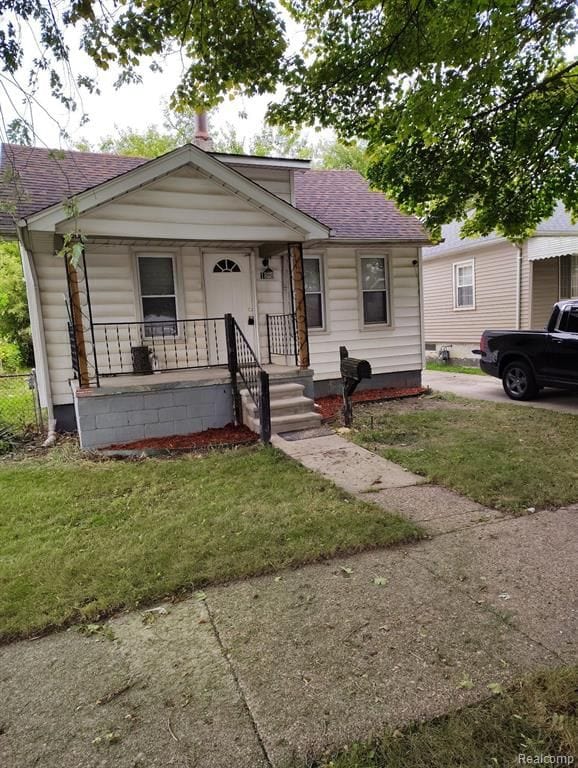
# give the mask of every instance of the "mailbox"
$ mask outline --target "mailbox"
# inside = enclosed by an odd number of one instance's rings
[[[358,382],[362,380],[371,378],[372,373],[370,363],[366,360],[347,357],[341,360],[341,377]]]
[[[340,349],[340,369],[343,385],[343,405],[342,412],[343,422],[345,426],[350,426],[352,422],[352,396],[360,381],[371,378],[372,373],[370,363],[366,360],[354,358],[350,358],[346,347],[342,346]]]

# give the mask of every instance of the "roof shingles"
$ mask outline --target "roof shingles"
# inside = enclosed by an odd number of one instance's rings
[[[136,168],[145,163],[147,159],[106,154],[52,150],[8,144],[1,146],[0,167],[0,233],[14,233],[14,219],[24,218]],[[295,172],[295,206],[330,228],[334,239],[358,240],[385,240],[407,242],[425,242],[427,235],[417,218],[400,213],[395,206],[380,193],[370,191],[366,180],[357,172],[350,170],[311,170]]]

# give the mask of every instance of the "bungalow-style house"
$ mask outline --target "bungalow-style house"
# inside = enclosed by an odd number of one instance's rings
[[[82,446],[88,448],[198,431],[239,420],[258,431],[300,429],[320,423],[312,397],[340,391],[340,346],[346,346],[351,356],[369,359],[373,369],[372,387],[420,385],[422,364],[420,252],[429,237],[415,218],[403,215],[382,194],[373,192],[355,171],[311,171],[308,161],[223,154],[188,145],[153,160],[92,153],[55,151],[7,144],[1,147],[2,199],[15,206],[12,213],[1,213],[1,234],[19,240],[25,272],[41,398],[56,429],[78,429]]]
[[[541,329],[547,324],[554,303],[561,299],[578,297],[578,224],[573,224],[567,211],[559,203],[552,217],[540,223],[533,235],[518,246],[495,234],[480,238],[460,239],[460,223],[454,222],[442,228],[443,243],[423,249],[424,307],[424,326],[427,357],[435,357],[447,346],[451,358],[458,360],[478,360],[471,350],[478,347],[481,334],[486,329]]]

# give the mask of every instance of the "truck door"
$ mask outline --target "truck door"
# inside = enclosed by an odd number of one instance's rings
[[[549,368],[552,377],[562,382],[578,384],[578,305],[564,307],[557,330],[549,334],[548,355],[550,362]]]

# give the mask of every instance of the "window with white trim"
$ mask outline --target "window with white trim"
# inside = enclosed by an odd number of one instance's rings
[[[571,254],[571,279],[570,298],[578,298],[578,254]]]
[[[475,304],[474,273],[474,261],[455,263],[453,267],[454,295],[454,309],[467,309],[474,308]]]
[[[360,257],[360,276],[364,325],[385,324],[389,323],[388,277],[387,260],[386,256],[370,255]]]
[[[307,324],[310,329],[323,329],[325,326],[324,291],[322,262],[320,256],[307,256],[303,258],[305,297],[307,316]]]
[[[177,335],[177,306],[175,282],[174,258],[170,255],[158,255],[141,255],[137,256],[143,321],[145,322],[145,336]]]

